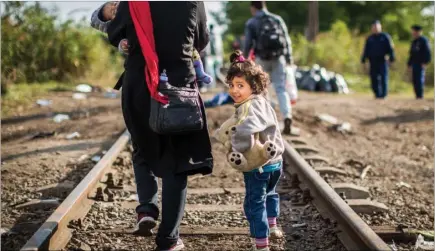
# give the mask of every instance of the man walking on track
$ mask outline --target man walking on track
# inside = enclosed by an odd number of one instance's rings
[[[382,31],[381,23],[377,20],[372,24],[372,34],[367,38],[363,53],[361,60],[362,64],[364,64],[366,59],[368,59],[370,63],[370,71],[371,83],[372,89],[377,99],[383,99],[387,96],[388,90],[388,72],[389,64],[386,58],[386,55],[389,55],[389,62],[393,63],[395,60],[393,45],[392,39],[389,34]]]
[[[425,71],[426,68],[431,59],[431,53],[429,43],[427,38],[422,35],[422,27],[419,25],[412,25],[412,35],[414,39],[411,45],[409,58],[408,63],[408,67],[412,74],[412,80],[415,93],[417,99],[422,99],[424,93]]]
[[[271,13],[266,9],[266,5],[264,1],[251,1],[251,14],[254,16],[246,22],[245,29],[245,35],[244,56],[248,58],[251,49],[254,49],[256,63],[262,66],[264,70],[269,74],[277,96],[281,114],[284,119],[284,127],[283,134],[291,134],[292,116],[291,103],[289,95],[286,89],[286,64],[293,64],[292,57],[291,41],[285,24],[281,17]]]

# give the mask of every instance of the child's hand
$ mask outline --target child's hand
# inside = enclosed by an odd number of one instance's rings
[[[128,54],[128,40],[126,39],[122,39],[120,42],[118,47],[120,52],[125,53],[123,54]]]
[[[106,21],[112,20],[115,18],[117,9],[119,2],[115,1],[117,2],[109,2],[104,5],[103,10],[103,17],[105,20]]]

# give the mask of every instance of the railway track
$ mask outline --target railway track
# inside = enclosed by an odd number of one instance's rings
[[[345,175],[340,169],[328,166],[328,159],[318,155],[320,151],[311,147],[300,137],[286,137],[284,157],[285,174],[277,191],[281,196],[282,218],[280,224],[286,234],[286,238],[272,245],[272,250],[310,250],[309,246],[292,246],[292,241],[307,238],[307,232],[318,232],[325,229],[330,230],[326,236],[336,236],[342,243],[329,250],[392,250],[385,241],[404,239],[404,231],[389,227],[371,227],[365,223],[357,213],[366,213],[387,210],[384,205],[370,200],[366,189],[349,184],[332,183],[328,184],[323,177],[334,175]],[[134,224],[134,209],[136,205],[134,178],[128,158],[128,153],[129,133],[125,131],[102,158],[20,250],[46,250],[79,249],[83,250],[114,249],[131,249],[151,250],[153,238],[139,248],[131,231]],[[250,248],[247,223],[244,219],[242,208],[244,188],[235,186],[230,188],[220,187],[198,188],[189,188],[185,216],[180,230],[182,238],[187,240],[187,250],[203,250],[211,243],[222,246],[229,245],[233,242],[238,242],[238,249],[233,248],[228,250],[246,250]],[[202,179],[206,182],[207,177],[193,176],[189,180]],[[215,250],[226,250],[219,248]]]

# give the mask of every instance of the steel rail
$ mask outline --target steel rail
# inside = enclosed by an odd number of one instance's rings
[[[337,235],[348,250],[377,250],[382,251],[391,249],[361,218],[358,214],[353,211],[350,207],[333,189],[303,158],[289,143],[285,142],[285,150],[283,156],[288,165],[288,171],[292,174],[296,174],[301,186],[308,189],[311,197],[315,206],[319,211],[323,215],[331,216],[338,223],[337,227],[340,231]]]
[[[88,198],[88,195],[108,170],[119,154],[124,148],[131,137],[126,129],[124,132],[101,159],[58,207],[38,230],[34,234],[21,249],[22,251],[39,250],[60,250],[66,246],[72,235],[67,226],[70,221],[84,217],[90,209],[94,201]]]
[[[319,175],[303,158],[292,146],[285,142],[284,158],[290,167],[288,170],[291,174],[296,174],[298,178],[301,182],[301,186],[308,188],[314,204],[321,214],[330,216],[337,221],[340,232],[338,236],[348,250],[391,250],[387,244],[361,219]],[[68,243],[72,235],[67,226],[71,220],[82,218],[86,216],[94,201],[88,198],[89,194],[95,187],[98,181],[108,172],[109,168],[118,155],[124,148],[130,138],[129,133],[125,131],[99,162],[94,167],[38,230],[21,249],[22,251],[39,250],[59,250],[65,247]]]

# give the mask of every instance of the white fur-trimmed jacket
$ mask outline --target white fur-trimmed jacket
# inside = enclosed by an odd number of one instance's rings
[[[242,153],[252,148],[255,142],[256,134],[258,134],[258,138],[262,144],[263,143],[268,140],[272,141],[277,147],[277,157],[268,163],[273,164],[282,160],[282,154],[284,150],[284,146],[277,119],[275,112],[264,96],[260,95],[251,95],[248,99],[240,103],[235,104],[236,109],[235,113],[235,117],[238,121],[236,125],[236,132],[232,134],[231,141],[232,147],[234,150]]]

